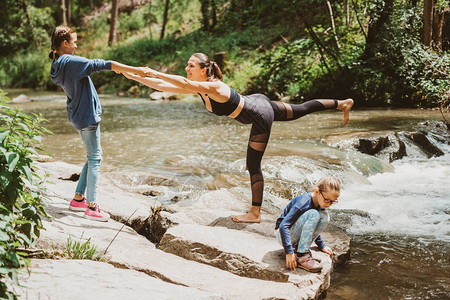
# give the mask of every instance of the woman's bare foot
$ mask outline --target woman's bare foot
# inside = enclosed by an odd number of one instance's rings
[[[231,218],[234,222],[251,223],[260,223],[261,220],[260,207],[252,206],[252,207],[248,213],[243,215],[235,216],[231,217]]]
[[[343,111],[344,115],[344,125],[348,125],[347,124],[349,120],[349,113],[354,103],[353,99],[349,98],[345,100],[341,100],[338,102],[338,106],[337,108]]]

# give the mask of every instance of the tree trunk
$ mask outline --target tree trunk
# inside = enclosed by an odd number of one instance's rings
[[[236,12],[238,7],[236,2],[239,0],[231,0],[230,3],[231,1],[230,6],[230,11],[235,12]]]
[[[167,23],[168,17],[168,13],[170,2],[170,0],[166,0],[165,2],[165,6],[163,18],[163,22],[161,32],[160,39],[161,41],[164,37],[165,33],[165,28]]]
[[[70,26],[71,22],[71,0],[65,0],[66,14],[66,18],[68,26]]]
[[[68,26],[67,25],[66,11],[65,0],[60,0],[61,15],[62,25]]]
[[[241,16],[240,22],[240,26],[242,29],[246,27],[247,27],[248,23],[249,16],[251,13],[251,9],[253,4],[253,0],[243,0],[242,3],[241,11],[243,12]]]
[[[443,10],[439,11],[437,5],[438,1],[436,1],[434,7],[433,19],[432,38],[432,44],[434,49],[438,51],[442,51],[442,34],[444,23],[444,18],[446,10],[447,9],[441,9]]]
[[[350,25],[350,15],[349,4],[349,0],[344,0],[345,12],[346,19],[345,20],[345,25],[348,26]]]
[[[207,32],[211,31],[210,30],[210,25],[208,9],[209,11],[209,0],[201,0],[201,10],[202,16],[203,30]]]
[[[28,12],[28,4],[27,2],[22,0],[22,1],[18,2],[21,4],[28,22],[33,38],[35,44],[38,49],[40,46],[40,45],[34,33],[34,30],[29,13]]]
[[[148,14],[149,22],[148,20],[149,26],[149,31],[150,39],[153,39],[152,28],[153,21],[152,10],[152,3],[150,0],[149,5],[149,10]]]
[[[215,28],[215,27],[217,24],[217,11],[216,2],[217,1],[213,0],[211,2],[211,6],[212,12],[211,10],[212,18],[212,22],[211,29]]]
[[[433,0],[424,0],[424,14],[423,23],[424,21],[423,30],[423,44],[427,47],[431,47],[432,38],[433,22]]]
[[[250,8],[253,4],[253,0],[244,0],[244,9]]]
[[[335,24],[333,12],[331,5],[332,4],[328,1],[326,1],[328,8],[330,16],[332,29],[336,44],[337,48],[340,49],[340,46],[336,31],[335,26]]]
[[[393,8],[394,0],[384,0],[384,6],[380,14],[377,19],[373,22],[369,22],[369,26],[367,36],[366,44],[366,48],[363,57],[372,57],[373,55],[372,50],[376,45],[380,43],[379,39],[380,39],[379,35],[381,30],[390,20],[393,12]]]
[[[108,43],[111,45],[115,43],[116,43],[117,39],[116,29],[118,13],[118,8],[117,1],[119,0],[112,0],[111,16],[110,29],[109,39]]]

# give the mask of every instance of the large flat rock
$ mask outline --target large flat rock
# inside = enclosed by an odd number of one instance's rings
[[[221,227],[216,227],[187,224],[180,224],[169,229],[161,241],[159,249],[182,256],[187,259],[205,263],[241,276],[273,281],[293,283],[301,289],[306,286],[315,285],[320,287],[317,291],[318,295],[329,286],[329,278],[332,267],[331,259],[325,253],[313,251],[313,255],[321,259],[323,267],[321,273],[312,273],[299,269],[292,271],[285,269],[285,257],[283,249],[274,238],[264,237],[253,233]]]
[[[233,234],[237,231],[244,237],[248,236],[252,237],[255,235],[246,235],[246,233],[251,233],[259,235],[255,240],[262,241],[262,249],[269,247],[274,247],[275,249],[282,250],[282,246],[277,243],[275,236],[275,224],[280,212],[275,214],[263,208],[261,223],[239,223],[232,221],[230,217],[243,212],[248,200],[242,197],[239,193],[223,189],[206,192],[193,201],[191,205],[187,207],[182,207],[175,205],[168,206],[168,211],[161,212],[154,221],[153,227],[157,228],[159,223],[160,238],[170,228],[177,225],[190,224],[195,224],[205,226],[206,231],[213,231],[212,227],[228,228],[232,230],[223,235],[225,240],[228,233]],[[334,264],[340,264],[348,259],[350,252],[350,238],[343,230],[330,224],[327,229],[321,234],[327,246],[331,247],[334,253],[333,260]],[[244,249],[247,244],[238,245],[239,249]],[[312,249],[318,250],[313,242]],[[333,210],[328,213],[333,217]],[[175,230],[180,230],[187,227],[181,227]],[[207,244],[214,241],[204,241]],[[284,262],[284,257],[279,259]],[[233,203],[237,203],[233,208]],[[215,236],[212,232],[210,236]]]
[[[24,274],[20,277],[21,287],[14,287],[22,299],[61,299],[72,300],[122,299],[226,299],[225,297],[196,289],[169,283],[134,270],[117,268],[107,263],[88,260],[45,260],[33,259],[30,264],[30,274]]]

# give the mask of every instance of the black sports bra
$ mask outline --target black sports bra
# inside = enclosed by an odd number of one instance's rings
[[[230,95],[229,99],[225,102],[223,103],[217,102],[213,99],[208,96],[209,99],[211,104],[212,113],[217,114],[215,115],[221,116],[225,115],[227,116],[233,113],[239,105],[240,101],[240,95],[230,87]],[[205,105],[206,107],[206,105],[205,101],[200,93],[198,93],[202,100]]]

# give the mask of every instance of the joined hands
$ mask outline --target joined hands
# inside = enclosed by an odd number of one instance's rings
[[[117,70],[114,71],[118,74],[122,74],[126,77],[130,79],[133,77],[137,76],[143,78],[145,78],[149,69],[148,67],[136,67],[135,70],[135,72],[125,72]]]
[[[146,75],[152,77],[157,77],[157,76],[159,72],[156,71],[150,68],[146,67],[145,74]]]

